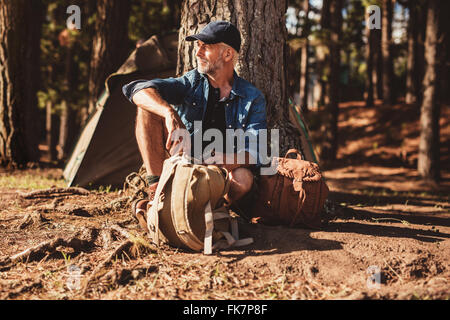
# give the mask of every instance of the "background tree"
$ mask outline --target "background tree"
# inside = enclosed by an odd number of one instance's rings
[[[2,165],[16,164],[21,165],[39,160],[38,141],[37,100],[36,94],[39,86],[39,42],[44,10],[43,2],[38,0],[31,2],[23,0],[1,0],[0,6],[0,63],[0,161]]]
[[[382,83],[383,93],[383,104],[394,104],[393,77],[392,38],[393,3],[392,0],[383,0],[382,14],[381,51],[382,49],[383,73]]]
[[[339,90],[340,68],[341,55],[340,53],[341,45],[340,47],[342,24],[342,10],[343,0],[330,1],[329,24],[325,24],[325,26],[329,26],[328,32],[329,36],[328,40],[330,56],[329,61],[329,103],[325,104],[325,113],[324,126],[322,131],[324,136],[324,141],[322,142],[321,155],[321,159],[327,161],[331,161],[336,159],[338,143],[338,128],[337,124],[339,113]]]
[[[426,31],[425,54],[426,65],[425,74],[423,81],[423,99],[421,107],[421,118],[420,116],[421,129],[418,160],[418,173],[425,179],[430,180],[439,181],[440,177],[440,172],[439,157],[440,153],[439,138],[439,121],[440,113],[439,96],[440,70],[439,66],[440,48],[440,39],[441,35],[440,28],[440,9],[442,4],[440,0],[433,0],[428,2]]]
[[[308,80],[309,50],[309,43],[310,25],[309,15],[310,9],[309,0],[304,0],[303,8],[304,12],[304,19],[302,31],[302,36],[304,39],[304,44],[301,50],[300,67],[300,86],[299,91],[300,107],[303,112],[308,112]]]
[[[181,25],[179,35],[179,48],[177,73],[182,74],[196,66],[194,43],[183,40],[187,35],[199,32],[208,22],[216,20],[228,20],[238,27],[241,33],[242,39],[241,49],[237,71],[241,77],[249,81],[262,91],[266,98],[268,122],[269,128],[280,128],[280,154],[286,152],[288,148],[297,148],[301,150],[298,131],[289,122],[288,108],[286,62],[285,58],[287,51],[286,46],[287,34],[284,16],[287,8],[286,0],[268,2],[253,0],[248,1],[242,0],[221,0],[205,1],[185,0],[182,5]]]
[[[426,20],[426,3],[423,1],[412,1],[410,0],[404,4],[408,6],[409,12],[408,31],[408,48],[407,59],[406,82],[406,88],[405,103],[419,103],[422,97],[421,90],[421,79],[423,79],[424,65],[424,43]]]
[[[346,101],[359,99],[364,94],[365,80],[365,74],[361,70],[361,65],[364,65],[365,58],[364,54],[365,50],[364,35],[364,22],[365,10],[363,4],[360,0],[347,0],[344,4],[343,9],[344,13],[342,21],[341,50],[340,89],[340,101]]]
[[[104,82],[109,74],[117,70],[126,58],[131,47],[128,36],[128,23],[131,6],[131,0],[98,0],[97,3],[95,33],[92,45],[92,54],[90,64],[89,89],[89,114],[95,109],[96,102],[104,88]]]
[[[375,49],[374,42],[374,34],[373,29],[369,28],[369,24],[366,24],[366,34],[367,38],[366,55],[366,71],[367,69],[366,80],[365,101],[367,107],[373,106],[374,102],[374,95],[375,87],[373,75],[375,69],[374,66],[374,53]]]

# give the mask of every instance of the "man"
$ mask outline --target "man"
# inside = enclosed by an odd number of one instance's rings
[[[234,70],[237,61],[241,43],[240,33],[234,25],[225,21],[210,22],[199,34],[186,37],[186,41],[196,41],[196,55],[198,67],[178,78],[143,80],[134,81],[124,86],[123,91],[126,97],[137,105],[136,134],[138,145],[146,170],[151,193],[155,191],[161,174],[164,160],[171,154],[174,148],[180,141],[175,138],[178,131],[186,129],[190,137],[195,150],[195,137],[198,133],[195,121],[201,121],[201,133],[213,128],[222,134],[224,145],[226,141],[225,135],[227,129],[240,129],[249,137],[258,137],[259,129],[267,129],[266,121],[265,100],[261,92],[251,84],[238,76]],[[258,162],[258,150],[250,145],[250,141],[246,140],[243,148],[214,150],[205,157],[201,155],[203,163],[214,163],[228,170],[231,183],[229,193],[225,196],[229,204],[236,202],[251,190],[254,178],[252,170]],[[137,203],[137,208],[146,207],[146,202]],[[205,147],[204,140],[201,147],[204,151]]]

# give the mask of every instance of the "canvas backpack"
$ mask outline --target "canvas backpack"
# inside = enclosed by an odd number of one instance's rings
[[[165,243],[173,246],[211,254],[213,249],[252,244],[253,238],[239,239],[237,220],[229,214],[227,209],[224,205],[224,195],[228,192],[230,182],[228,176],[228,172],[224,169],[214,165],[193,164],[186,155],[175,155],[165,160],[162,172],[151,208],[147,212],[147,225],[152,242],[158,245]]]
[[[295,149],[290,149],[286,154],[284,158],[274,158],[274,165],[276,169],[276,173],[272,175],[261,175],[259,183],[257,198],[252,213],[252,217],[259,217],[258,222],[270,225],[286,225],[290,226],[301,225],[316,229],[320,228],[321,222],[321,212],[324,206],[329,190],[323,178],[318,165],[313,162],[303,160],[300,152]],[[296,159],[288,158],[288,154],[296,154]]]

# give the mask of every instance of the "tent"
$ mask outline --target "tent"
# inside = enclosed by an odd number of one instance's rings
[[[164,36],[153,36],[136,49],[119,69],[106,80],[106,89],[97,103],[96,109],[90,116],[77,141],[64,170],[64,177],[69,186],[75,186],[95,188],[101,186],[107,186],[118,187],[122,186],[127,175],[138,170],[143,163],[137,145],[134,128],[135,124],[136,106],[127,100],[122,92],[122,86],[134,80],[141,79],[164,78],[176,75],[178,33],[172,33]],[[290,109],[290,120],[298,129],[301,134],[301,145],[306,160],[317,162],[308,134],[304,120],[296,110],[292,103]]]
[[[148,79],[174,76],[176,72],[178,35],[176,32],[161,36],[155,35],[150,38],[134,51],[119,69],[108,77],[105,83],[106,89],[98,101],[95,111],[91,114],[77,141],[65,167],[63,174],[68,186],[94,187],[105,186],[112,186],[117,187],[123,185],[126,176],[130,173],[138,170],[142,163],[135,136],[135,126],[136,106],[127,100],[122,92],[122,85],[138,79]]]

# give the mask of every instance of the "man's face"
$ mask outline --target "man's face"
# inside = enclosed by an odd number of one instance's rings
[[[207,44],[199,40],[197,42],[197,52],[196,54],[198,67],[198,72],[210,75],[215,75],[217,71],[223,67],[224,63],[222,55],[223,51],[219,44]]]

